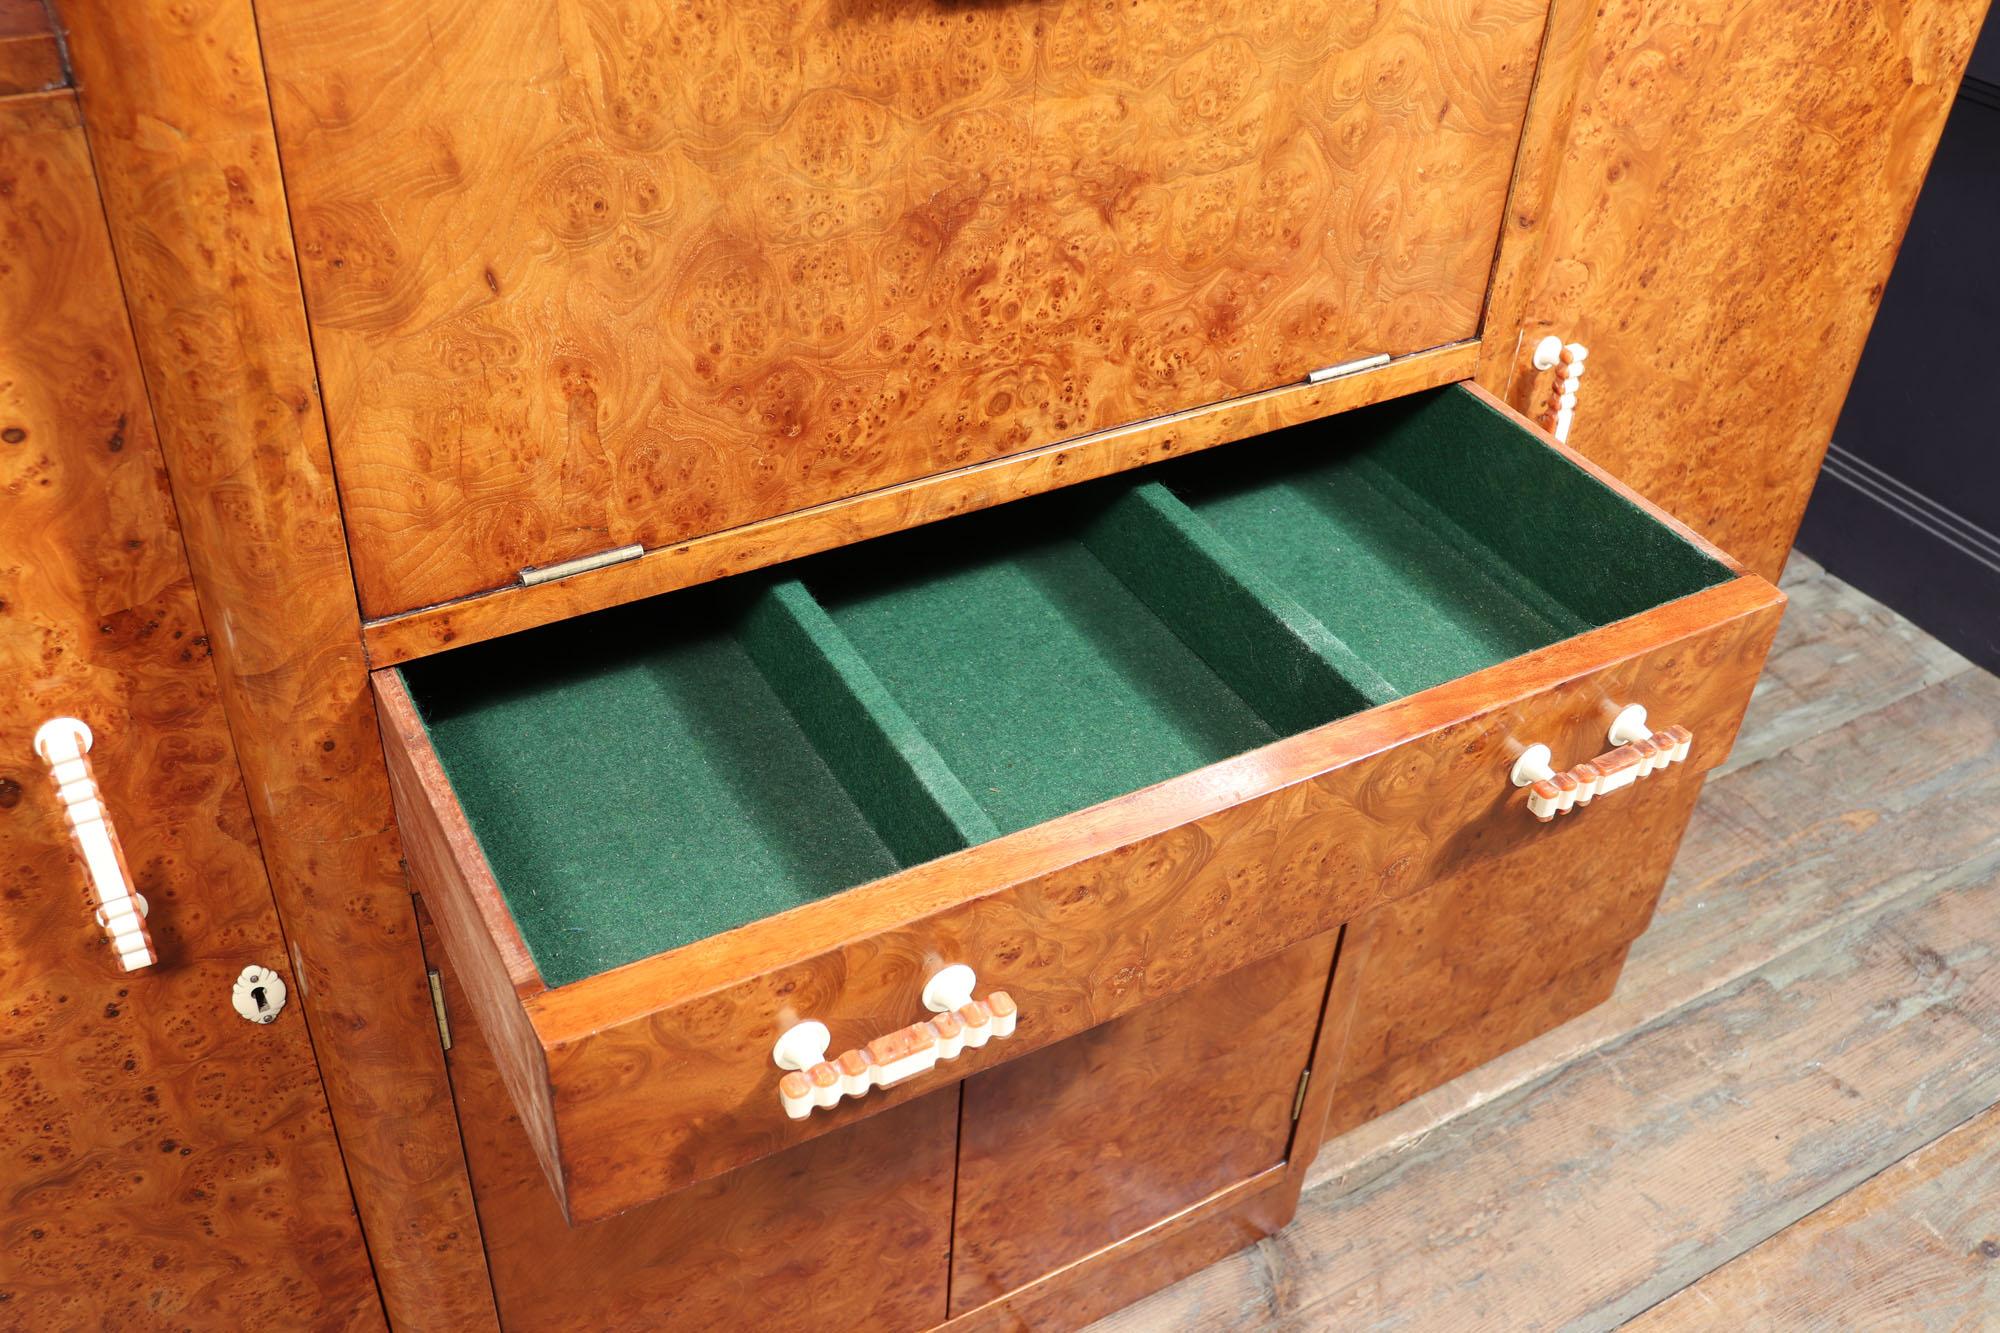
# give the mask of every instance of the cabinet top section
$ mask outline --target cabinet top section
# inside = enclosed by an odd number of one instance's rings
[[[654,551],[1138,422],[1300,382],[1315,369],[1381,353],[1401,356],[1474,338],[1543,28],[1546,0],[1409,0],[1355,9],[1294,0],[1038,0],[749,0],[722,6],[649,1],[268,0],[258,6],[284,168],[357,582],[371,620],[521,584],[522,572],[624,547]]]

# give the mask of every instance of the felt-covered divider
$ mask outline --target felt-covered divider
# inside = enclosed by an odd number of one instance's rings
[[[1447,536],[1408,511],[1384,490],[1365,453],[1318,451],[1299,441],[1229,470],[1196,467],[1169,474],[1168,483],[1183,500],[1398,690],[1409,694],[1567,637],[1583,628],[1563,607],[1520,587],[1496,561],[1469,560]]]
[[[1161,468],[1161,478],[1187,505],[1401,692],[1416,692],[1727,579],[1729,572],[1468,392],[1452,387],[1280,432],[1231,458],[1217,451]],[[1616,580],[1604,580],[1606,564],[1620,571]]]
[[[803,574],[820,604],[1002,832],[1019,829],[1147,786],[1270,742],[1279,734],[1094,557],[1081,538],[1092,497],[1054,496],[895,535],[818,558]]]
[[[1085,544],[1142,602],[1280,734],[1290,734],[1398,698],[1400,692],[1159,481],[1136,484],[1106,506],[1085,529]]]
[[[996,826],[802,583],[792,578],[769,586],[756,596],[737,630],[740,641],[827,765],[899,860],[910,866],[999,836]]]

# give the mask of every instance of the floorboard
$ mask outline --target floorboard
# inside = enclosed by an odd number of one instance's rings
[[[1735,756],[1710,781],[1653,929],[1637,945],[1614,999],[1577,1021],[1326,1146],[1295,1221],[1285,1232],[1101,1323],[1101,1330],[1222,1327],[1607,1328],[1673,1297],[1651,1318],[1701,1321],[1696,1289],[1843,1197],[2000,1101],[2000,974],[1981,966],[2000,945],[2000,683],[1808,562],[1796,560],[1785,581],[1794,602]]]
[[[1928,1330],[1989,1327],[2000,1310],[2000,1109],[1992,1109],[1925,1147],[1655,1307],[1626,1327],[1646,1333],[1723,1328],[1751,1330],[1821,1327]]]
[[[1758,684],[1745,730],[1720,773],[1743,767],[1964,671],[1973,664],[1904,618],[1829,575],[1805,557],[1795,556],[1780,584],[1790,599],[1783,628]]]

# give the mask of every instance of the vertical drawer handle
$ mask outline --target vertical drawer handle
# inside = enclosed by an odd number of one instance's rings
[[[1545,823],[1594,799],[1620,789],[1689,757],[1693,736],[1687,729],[1676,725],[1648,732],[1644,707],[1632,705],[1620,711],[1607,737],[1616,748],[1559,773],[1551,768],[1548,746],[1533,744],[1517,758],[1510,776],[1514,786],[1529,788],[1528,811],[1537,820]]]
[[[156,963],[157,956],[145,924],[148,905],[133,889],[131,876],[86,755],[95,740],[87,724],[73,717],[58,717],[43,724],[34,735],[33,746],[48,766],[68,823],[83,860],[97,901],[96,921],[106,932],[122,969],[129,972]]]
[[[808,1021],[796,1024],[780,1036],[773,1049],[773,1060],[787,1072],[779,1082],[780,1103],[789,1119],[805,1119],[815,1107],[832,1107],[844,1097],[860,1097],[876,1087],[889,1087],[991,1040],[1012,1036],[1016,1026],[1017,1008],[1005,991],[990,992],[982,1001],[971,998],[977,980],[971,967],[959,963],[942,969],[925,984],[922,1002],[937,1016],[872,1040],[829,1061],[830,1032],[822,1022]]]
[[[1565,343],[1551,334],[1539,342],[1533,355],[1532,364],[1537,371],[1558,370],[1548,403],[1538,421],[1559,441],[1566,443],[1574,417],[1578,393],[1589,349],[1580,343]]]

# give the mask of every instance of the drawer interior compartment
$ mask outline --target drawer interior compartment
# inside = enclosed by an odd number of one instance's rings
[[[443,768],[543,980],[559,987],[1188,772],[1731,580],[1734,573],[1470,392],[1449,388],[1084,486],[410,664],[400,669]]]

